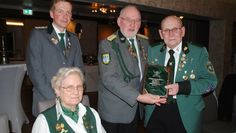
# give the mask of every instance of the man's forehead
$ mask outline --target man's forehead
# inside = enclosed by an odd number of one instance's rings
[[[168,27],[166,28],[171,27],[180,27],[182,25],[180,21],[178,19],[171,17],[169,18],[165,18],[167,19],[163,20],[162,24],[162,28],[165,28]]]
[[[68,2],[64,1],[60,1],[56,3],[55,2],[54,7],[62,7],[67,6],[68,8],[68,6],[72,8],[72,5]]]
[[[128,7],[124,9],[121,14],[123,17],[140,17],[140,14],[138,10],[134,7]]]

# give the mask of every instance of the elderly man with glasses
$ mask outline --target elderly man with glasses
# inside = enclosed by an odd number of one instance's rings
[[[159,28],[159,33],[164,42],[159,43],[149,48],[148,53],[149,64],[153,65],[160,64],[158,65],[168,66],[172,67],[170,74],[170,84],[166,85],[165,87],[168,91],[167,103],[160,106],[150,105],[146,105],[146,110],[145,123],[147,127],[147,133],[201,133],[201,116],[205,105],[202,96],[204,94],[214,90],[217,85],[217,78],[213,66],[209,60],[208,53],[205,47],[201,47],[201,45],[191,43],[183,42],[182,39],[185,34],[185,28],[180,18],[176,16],[168,16],[162,20],[160,30]]]
[[[98,57],[100,74],[101,78],[100,87],[98,91],[98,110],[102,119],[102,123],[104,127],[108,133],[138,133],[138,122],[140,113],[138,113],[143,111],[138,109],[143,107],[139,105],[139,102],[145,103],[158,104],[162,101],[159,96],[155,96],[151,94],[140,94],[141,82],[144,72],[144,67],[146,63],[147,59],[147,55],[148,39],[147,37],[138,33],[141,23],[141,17],[140,13],[136,7],[131,5],[128,5],[122,9],[118,18],[117,23],[120,29],[108,37],[104,40],[100,42],[99,47],[99,53]]]

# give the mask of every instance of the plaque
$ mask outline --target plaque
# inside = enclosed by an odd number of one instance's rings
[[[145,70],[142,86],[143,88],[143,93],[148,93],[161,96],[162,97],[167,97],[168,95],[167,89],[164,87],[168,84],[169,84],[170,69],[172,68],[168,67],[167,67],[159,65],[146,65]]]

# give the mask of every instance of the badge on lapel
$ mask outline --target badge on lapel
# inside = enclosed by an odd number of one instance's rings
[[[108,65],[110,62],[110,54],[108,53],[103,53],[102,56],[102,63],[106,65]]]
[[[209,60],[206,65],[206,67],[209,73],[214,73],[214,68],[211,62]]]
[[[59,41],[54,37],[52,37],[51,40],[54,45],[57,45]]]

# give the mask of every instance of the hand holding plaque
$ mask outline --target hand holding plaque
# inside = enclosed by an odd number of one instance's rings
[[[168,95],[167,89],[165,87],[168,83],[169,85],[170,67],[167,67],[159,65],[146,65],[144,78],[143,79],[143,84],[144,92],[146,92],[154,95],[158,95],[162,97],[167,97]]]

